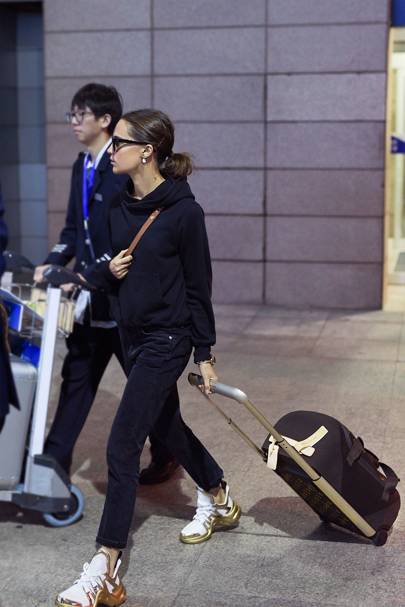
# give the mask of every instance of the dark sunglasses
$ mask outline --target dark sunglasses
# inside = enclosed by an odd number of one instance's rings
[[[113,153],[115,153],[121,149],[122,148],[129,145],[147,145],[148,143],[149,142],[144,142],[133,140],[132,140],[121,138],[117,136],[113,136],[111,140],[111,144]]]

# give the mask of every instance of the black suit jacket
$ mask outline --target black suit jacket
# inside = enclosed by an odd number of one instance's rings
[[[66,265],[75,257],[74,271],[80,272],[92,265],[101,261],[111,258],[108,218],[109,208],[111,200],[121,191],[128,180],[128,176],[114,175],[109,159],[109,155],[106,151],[100,161],[96,170],[89,202],[89,229],[96,260],[92,258],[89,246],[85,243],[85,232],[83,223],[82,188],[84,153],[80,153],[72,168],[71,184],[70,193],[65,225],[60,234],[59,241],[54,247],[44,262],[49,264]],[[92,293],[92,320],[110,320],[108,300],[104,293]]]
[[[2,320],[2,315],[0,315],[0,431],[3,425],[5,417],[9,411],[9,403],[18,407],[18,400],[11,371],[8,352],[6,344],[6,334],[5,327]],[[3,256],[3,252],[6,248],[7,244],[7,229],[3,219],[4,209],[2,197],[0,189],[0,278],[4,270],[5,265]]]

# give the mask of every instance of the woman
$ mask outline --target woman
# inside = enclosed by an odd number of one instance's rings
[[[131,369],[123,396],[113,424],[107,448],[108,488],[97,540],[101,547],[89,564],[85,564],[81,578],[57,597],[57,606],[93,607],[104,602],[111,606],[123,604],[126,590],[118,577],[121,550],[125,548],[132,519],[139,473],[139,460],[147,436],[153,430],[197,483],[197,509],[193,520],[181,530],[180,541],[194,545],[209,539],[217,526],[235,526],[240,518],[240,507],[232,500],[221,469],[181,418],[176,383],[186,366],[194,347],[194,359],[204,380],[204,392],[210,393],[210,382],[217,380],[211,348],[215,341],[215,327],[211,299],[211,263],[202,209],[196,202],[186,179],[193,168],[188,154],[173,154],[174,128],[168,116],[158,110],[141,110],[124,115],[115,128],[110,151],[114,174],[129,174],[129,188],[112,205],[110,216],[111,243],[115,258],[101,263],[86,278],[96,286],[107,288],[113,295],[115,315]],[[157,208],[159,213],[142,237],[132,256],[127,253],[128,246],[145,222]]]

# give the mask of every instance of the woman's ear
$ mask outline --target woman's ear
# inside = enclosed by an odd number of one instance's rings
[[[152,156],[154,149],[152,145],[150,144],[146,144],[142,152],[142,156],[145,158],[148,158]]]

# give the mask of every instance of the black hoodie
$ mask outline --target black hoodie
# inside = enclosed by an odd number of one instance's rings
[[[196,362],[208,359],[210,355],[210,348],[215,342],[215,324],[211,301],[212,274],[209,248],[202,208],[196,201],[186,180],[167,179],[142,200],[136,200],[127,193],[122,193],[112,204],[109,218],[112,251],[114,256],[127,248],[137,232],[154,209],[161,208],[161,213],[144,234],[133,254],[133,259],[128,273],[123,280],[116,279],[109,270],[109,261],[103,262],[85,272],[86,278],[95,285],[110,291],[115,302],[112,307],[116,321],[123,328],[140,328],[146,331],[158,329],[180,329],[189,331],[195,349],[194,358]]]

